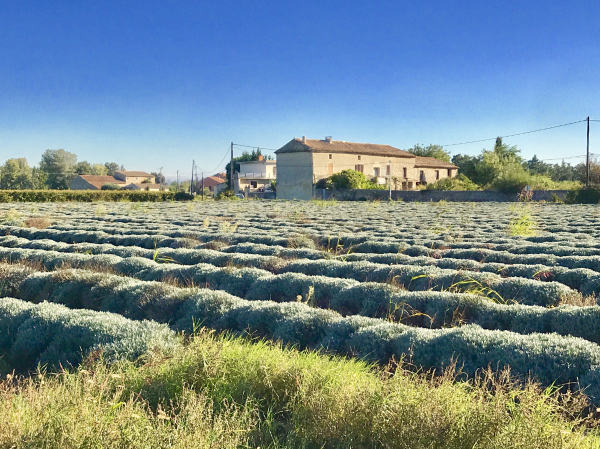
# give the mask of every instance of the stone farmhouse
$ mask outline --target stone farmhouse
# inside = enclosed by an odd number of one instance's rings
[[[322,140],[301,138],[293,139],[276,151],[277,199],[312,199],[314,195],[314,184],[320,180],[347,169],[357,170],[381,184],[392,183],[393,190],[416,190],[421,186],[444,178],[456,176],[458,169],[455,165],[433,158],[416,156],[409,152],[398,149],[388,145],[335,141],[328,137]]]
[[[155,183],[155,179],[153,175],[140,171],[116,171],[113,176],[107,175],[79,175],[70,182],[70,190],[101,190],[104,185],[115,185],[122,189],[133,190],[159,191],[161,187],[160,184]]]

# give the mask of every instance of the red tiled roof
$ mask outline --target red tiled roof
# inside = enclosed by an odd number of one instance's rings
[[[120,173],[126,176],[133,177],[151,177],[154,176],[150,174],[142,171],[122,171],[120,170],[115,173]]]
[[[101,189],[103,185],[110,184],[123,185],[126,183],[120,180],[119,180],[112,176],[104,175],[78,175],[84,180],[98,189]]]
[[[387,145],[347,142],[343,141],[308,139],[304,140],[295,138],[276,151],[276,154],[300,152],[329,153],[340,153],[353,154],[370,155],[413,158],[416,157],[412,153]]]
[[[204,186],[207,187],[213,187],[215,186],[226,182],[226,180],[227,179],[216,176],[209,176],[211,177],[204,178]]]

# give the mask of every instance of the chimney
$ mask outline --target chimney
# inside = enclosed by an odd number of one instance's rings
[[[264,159],[263,155],[258,155],[258,161],[263,161]]]
[[[332,141],[332,136],[326,136],[325,139],[326,142],[331,143]]]
[[[302,143],[306,143],[306,136],[302,136]]]

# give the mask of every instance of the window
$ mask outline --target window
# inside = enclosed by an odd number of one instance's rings
[[[407,178],[407,168],[405,167],[403,167],[403,177],[406,178]]]
[[[451,177],[452,175],[452,169],[448,168],[450,169],[447,169],[447,173],[448,177]]]
[[[250,183],[252,188],[257,188],[257,181],[251,181],[251,183]]]
[[[386,176],[390,176],[391,174],[391,165],[388,164],[386,167]]]
[[[440,178],[440,174],[439,170],[437,170],[435,171],[436,175],[436,180],[439,180]]]
[[[333,175],[333,163],[329,163],[328,166],[328,174],[329,176]]]
[[[329,154],[329,158],[331,161],[332,157],[332,154]]]
[[[355,165],[355,171],[357,171],[363,173],[364,171],[364,165],[360,164],[356,164],[358,165]]]
[[[379,177],[380,175],[380,168],[378,167],[374,167],[373,172],[373,173],[375,177]]]
[[[361,160],[361,155],[358,155],[358,160]]]

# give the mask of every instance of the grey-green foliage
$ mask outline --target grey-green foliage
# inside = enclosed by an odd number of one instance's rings
[[[280,273],[291,272],[352,279],[363,282],[367,281],[386,282],[392,280],[410,290],[444,290],[452,287],[463,281],[475,281],[494,290],[506,301],[514,300],[520,303],[532,305],[555,306],[564,298],[574,295],[575,291],[569,287],[558,282],[529,279],[516,277],[506,278],[487,270],[483,272],[440,268],[429,265],[404,265],[396,264],[391,266],[364,261],[344,262],[336,260],[313,260],[301,259],[285,263],[275,257],[240,254],[231,254],[210,250],[203,250],[166,249],[159,252],[161,257],[181,263],[188,264],[201,262],[219,266],[231,264],[238,266],[256,266]],[[585,281],[580,287],[585,294],[594,294],[600,289],[600,275],[593,275],[589,272],[574,276],[558,271],[553,275],[573,285],[578,279]],[[65,245],[71,248],[62,248],[65,244],[42,241],[27,243],[16,237],[5,237],[0,243],[5,246],[17,246],[22,249],[29,248],[52,249],[62,251],[66,249],[73,251],[73,245]],[[109,253],[125,257],[134,255],[151,258],[156,254],[151,250],[111,247],[91,248],[94,253],[104,249]],[[8,257],[18,260],[19,254],[0,249],[2,257]],[[64,260],[65,256],[56,255],[56,260],[47,262],[56,266],[60,266],[59,260]],[[78,247],[84,251],[87,245]]]
[[[356,314],[378,318],[387,317],[410,324],[437,328],[465,323],[474,323],[488,329],[509,330],[525,334],[537,332],[555,332],[559,334],[577,336],[600,344],[600,329],[596,324],[600,318],[600,307],[576,307],[564,306],[552,308],[497,304],[484,297],[460,293],[425,291],[419,292],[404,291],[385,283],[364,282],[348,279],[308,275],[293,272],[276,275],[264,270],[249,268],[234,269],[230,267],[222,268],[207,264],[184,266],[173,264],[162,264],[140,257],[121,258],[113,255],[93,255],[61,253],[50,251],[0,248],[0,258],[31,263],[41,263],[46,269],[57,269],[65,264],[74,268],[107,269],[125,275],[148,281],[176,280],[180,283],[221,290],[237,296],[253,300],[273,300],[279,302],[301,301],[320,308],[330,308],[346,315]],[[31,272],[18,266],[0,265],[0,294],[16,295],[49,288],[46,274],[30,276]],[[91,293],[98,294],[97,289],[82,290],[78,281],[61,280],[60,284],[65,298],[74,297],[80,302]],[[352,269],[368,278],[380,276],[370,263],[356,263],[351,266],[331,261],[332,270]],[[413,282],[423,284],[420,289],[425,289],[431,282],[429,278],[420,278]],[[326,274],[344,275],[344,272],[329,272],[324,265],[320,271]],[[537,283],[552,289],[555,283]],[[156,284],[157,289],[167,289],[171,287]],[[135,297],[130,297],[127,303],[136,303]],[[33,279],[39,279],[42,284],[38,286]],[[71,288],[76,288],[75,292],[65,294]],[[29,276],[27,283],[21,282]],[[69,306],[80,307],[74,303]]]
[[[123,358],[135,359],[152,349],[171,350],[178,344],[174,333],[164,325],[147,321],[132,321],[116,314],[86,310],[72,310],[61,305],[48,303],[33,304],[17,299],[4,297],[0,299],[0,354],[5,366],[18,372],[26,372],[35,368],[39,363],[52,369],[77,365],[89,351],[101,351],[107,361]]]
[[[274,339],[303,348],[323,348],[336,353],[352,355],[373,361],[385,363],[391,358],[410,357],[411,362],[420,367],[441,369],[449,365],[455,358],[462,366],[466,374],[473,375],[476,370],[490,366],[500,368],[510,365],[512,373],[523,378],[530,375],[544,384],[573,382],[591,373],[600,362],[600,346],[582,339],[551,334],[538,334],[522,335],[505,331],[491,331],[472,325],[449,329],[422,329],[361,316],[343,317],[334,311],[316,309],[302,303],[296,302],[278,304],[271,301],[248,301],[222,292],[204,289],[182,289],[155,282],[145,282],[106,274],[92,273],[81,270],[69,270],[55,273],[35,273],[23,281],[21,291],[23,297],[31,301],[48,300],[67,303],[72,307],[81,307],[118,313],[130,318],[149,318],[168,323],[176,329],[191,331],[196,324],[219,330],[226,330]]]

